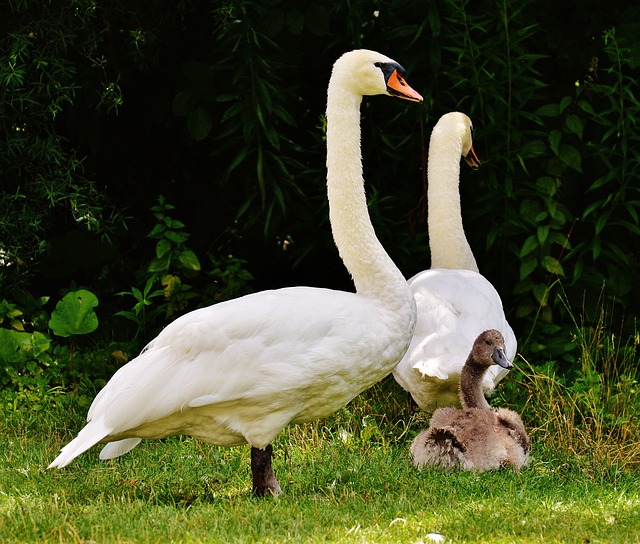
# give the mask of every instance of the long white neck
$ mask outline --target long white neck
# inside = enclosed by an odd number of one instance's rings
[[[415,301],[404,277],[392,261],[376,237],[369,215],[365,196],[360,141],[360,105],[363,97],[340,85],[340,78],[332,77],[329,84],[326,115],[327,119],[327,185],[331,225],[334,239],[342,259],[353,279],[358,294],[380,300],[392,309],[397,308],[406,316],[409,308],[415,316]]]
[[[440,126],[436,125],[431,136],[428,163],[428,227],[431,258],[431,268],[464,269],[479,272],[477,264],[464,232],[462,221],[459,186],[462,145],[462,133],[448,125]]]

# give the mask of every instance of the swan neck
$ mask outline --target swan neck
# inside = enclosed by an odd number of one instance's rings
[[[378,240],[369,217],[364,187],[361,150],[360,108],[362,96],[344,89],[333,76],[329,85],[326,115],[327,121],[327,186],[331,227],[335,243],[342,259],[353,279],[357,293],[387,301],[395,307],[405,307],[416,304],[404,277],[388,255]]]
[[[431,268],[466,269],[478,272],[477,265],[463,228],[459,187],[462,146],[462,134],[458,131],[435,126],[430,142],[428,165],[428,227],[431,258]]]
[[[482,378],[489,367],[479,364],[474,358],[470,354],[463,367],[460,378],[460,398],[463,409],[471,408],[490,409],[490,406],[483,393],[482,386]]]

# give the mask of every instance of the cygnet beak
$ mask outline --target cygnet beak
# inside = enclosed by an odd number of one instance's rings
[[[492,356],[492,360],[498,365],[508,370],[513,368],[513,364],[506,358],[503,348],[499,347],[496,347],[493,352]]]

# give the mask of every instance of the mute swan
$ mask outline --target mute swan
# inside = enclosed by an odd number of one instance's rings
[[[505,317],[500,297],[490,282],[481,275],[463,229],[461,212],[459,186],[461,156],[473,167],[477,168],[480,164],[472,145],[472,121],[462,112],[450,112],[441,117],[432,132],[429,149],[428,172],[428,229],[432,263],[431,268],[412,277],[408,282],[416,298],[418,317],[411,345],[403,358],[393,372],[396,381],[409,392],[420,408],[430,411],[439,406],[458,405],[458,385],[462,365],[477,335],[488,327],[500,330],[506,339],[506,354],[511,361],[515,357],[517,346],[515,336]],[[485,374],[482,386],[485,392],[489,393],[508,371],[495,367]]]
[[[328,87],[327,106],[327,187],[333,236],[344,264],[354,279],[357,293],[307,287],[298,287],[260,292],[187,313],[167,326],[136,358],[118,370],[90,405],[87,424],[48,467],[63,467],[94,444],[108,442],[99,456],[104,460],[120,456],[135,447],[143,439],[154,439],[183,433],[219,446],[250,444],[254,494],[260,496],[281,492],[271,466],[272,440],[286,425],[327,417],[391,372],[408,347],[416,319],[415,300],[405,280],[376,237],[368,213],[365,197],[360,145],[360,106],[363,96],[381,94],[421,102],[423,98],[406,83],[404,69],[395,61],[374,51],[358,50],[346,53],[335,62]]]
[[[503,408],[493,410],[485,399],[481,385],[483,375],[494,364],[506,369],[513,368],[504,353],[504,338],[498,330],[486,330],[478,336],[464,365],[460,379],[460,398],[463,409],[448,407],[437,409],[433,414],[429,428],[421,432],[413,441],[411,451],[413,463],[419,468],[429,465],[447,468],[459,468],[465,470],[485,470],[509,466],[519,469],[528,462],[529,439],[519,414]]]

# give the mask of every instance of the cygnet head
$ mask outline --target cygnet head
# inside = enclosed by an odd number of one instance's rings
[[[480,161],[477,156],[473,147],[472,135],[473,127],[472,121],[466,114],[459,112],[449,112],[441,117],[434,128],[434,132],[439,131],[444,131],[448,133],[456,134],[462,144],[461,154],[464,159],[474,170],[480,166]]]
[[[508,370],[513,368],[513,364],[508,360],[505,354],[505,343],[503,335],[499,331],[494,329],[490,329],[485,331],[478,336],[473,345],[471,354],[474,361],[488,368],[492,365],[496,364]]]
[[[403,67],[398,63],[386,56],[371,50],[361,49],[344,53],[335,63],[333,69],[333,75],[348,83],[352,91],[361,96],[384,94],[416,102],[423,102],[423,97],[406,83],[404,78],[406,73]]]

